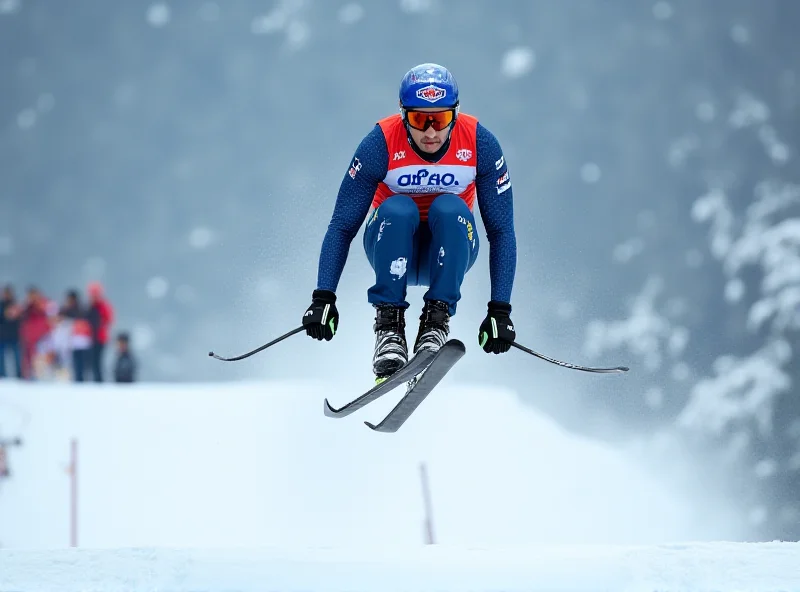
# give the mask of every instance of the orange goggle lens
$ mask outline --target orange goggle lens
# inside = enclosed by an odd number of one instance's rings
[[[411,111],[406,111],[406,118],[409,125],[418,130],[425,131],[430,125],[435,131],[440,131],[446,128],[453,122],[455,115],[455,110],[448,110],[446,111],[431,112]]]

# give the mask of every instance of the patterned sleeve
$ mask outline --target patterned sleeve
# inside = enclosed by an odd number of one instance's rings
[[[342,273],[348,256],[350,245],[366,216],[379,183],[384,179],[388,168],[388,158],[387,145],[382,131],[379,125],[375,125],[371,132],[364,137],[357,149],[340,185],[332,216],[322,244],[318,268],[317,289],[336,291]]]
[[[477,129],[477,172],[476,185],[477,199],[490,247],[489,257],[492,300],[510,303],[512,289],[515,276],[517,252],[513,215],[513,193],[507,165],[499,143],[495,136],[479,123]]]

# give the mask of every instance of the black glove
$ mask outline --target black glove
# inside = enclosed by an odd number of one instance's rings
[[[480,345],[485,352],[497,354],[507,352],[511,347],[510,343],[515,340],[516,336],[513,324],[510,318],[511,306],[508,302],[490,301],[488,304],[488,314],[480,326],[478,340]]]
[[[314,290],[312,297],[312,303],[305,312],[302,323],[306,330],[307,335],[315,339],[330,341],[335,334],[338,326],[339,314],[335,304],[336,296],[334,292],[327,290]]]

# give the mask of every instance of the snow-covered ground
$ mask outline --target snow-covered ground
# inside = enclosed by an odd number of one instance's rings
[[[612,590],[800,590],[800,545],[679,544],[683,541],[735,537],[709,509],[619,451],[567,433],[505,391],[459,385],[456,374],[445,381],[396,435],[372,433],[361,421],[380,419],[395,403],[399,391],[342,420],[323,417],[322,402],[326,394],[335,406],[355,395],[349,387],[326,391],[317,382],[102,386],[0,383],[0,429],[7,436],[20,432],[25,444],[9,453],[12,475],[0,488],[0,591],[23,590]],[[78,549],[69,549],[70,483],[67,471],[71,438],[78,440]],[[436,545],[423,546],[424,511],[419,464],[426,464],[430,482]]]
[[[800,544],[710,544],[637,547],[603,546],[530,546],[523,548],[474,549],[439,546],[377,550],[366,547],[357,550],[327,549],[280,550],[260,549],[159,549],[8,551],[0,553],[0,590],[34,592],[73,591],[248,592],[346,591],[351,592],[437,591],[523,591],[574,592],[623,591],[627,592],[708,591],[800,591]]]

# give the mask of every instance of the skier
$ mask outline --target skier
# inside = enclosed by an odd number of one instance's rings
[[[381,119],[360,143],[341,184],[319,258],[317,285],[302,320],[307,334],[313,338],[328,341],[334,337],[339,323],[335,292],[348,256],[349,246],[366,219],[363,243],[367,258],[375,272],[375,284],[367,290],[367,300],[375,307],[373,371],[378,382],[396,371],[408,362],[405,320],[407,286],[428,286],[424,301],[413,352],[442,347],[449,333],[449,320],[455,314],[465,273],[474,265],[480,248],[472,209],[477,200],[490,246],[489,254],[491,293],[487,314],[479,328],[478,341],[486,353],[506,353],[515,337],[510,300],[516,265],[516,240],[514,231],[512,190],[507,164],[496,137],[473,116],[460,112],[458,86],[452,74],[441,65],[426,62],[407,71],[399,87],[400,113]]]

